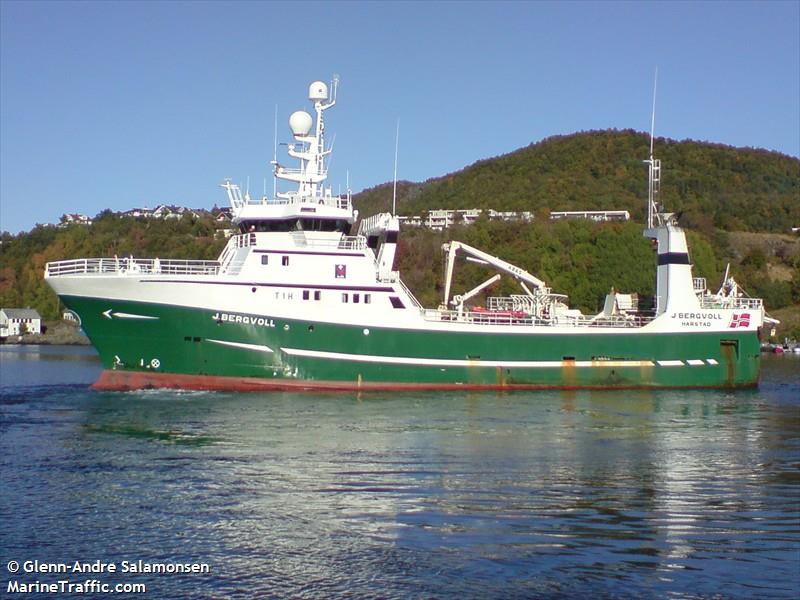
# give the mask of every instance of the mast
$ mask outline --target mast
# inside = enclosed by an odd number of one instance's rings
[[[652,229],[656,225],[661,225],[661,218],[657,202],[658,194],[660,190],[660,176],[661,168],[660,159],[654,159],[653,151],[654,143],[655,110],[656,102],[657,80],[658,70],[656,66],[654,79],[653,100],[651,118],[650,141],[650,146],[649,159],[644,161],[649,166],[648,183],[648,198],[647,225],[648,229]]]
[[[289,117],[289,124],[297,144],[288,144],[288,155],[300,160],[300,168],[287,168],[274,161],[275,167],[274,174],[277,179],[298,183],[298,190],[276,194],[277,197],[296,201],[316,201],[325,198],[321,185],[327,177],[327,171],[325,165],[325,157],[331,153],[331,148],[326,149],[324,139],[324,112],[335,105],[339,78],[335,75],[331,85],[332,91],[329,96],[329,86],[321,81],[315,81],[310,85],[308,98],[314,105],[316,120],[306,111],[296,111]],[[311,136],[312,125],[315,128]]]

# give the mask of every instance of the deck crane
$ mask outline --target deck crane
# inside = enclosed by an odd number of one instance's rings
[[[533,301],[535,306],[543,306],[545,300],[551,297],[550,289],[545,282],[526,271],[506,261],[458,241],[451,241],[442,246],[443,251],[447,253],[447,262],[444,295],[444,306],[448,304],[456,255],[460,251],[467,255],[467,259],[482,264],[493,266],[498,270],[508,274],[518,281],[527,294]],[[463,312],[463,303],[499,279],[499,274],[465,294],[455,296],[450,303],[458,307],[459,313]],[[528,283],[535,288],[533,292],[524,284]]]

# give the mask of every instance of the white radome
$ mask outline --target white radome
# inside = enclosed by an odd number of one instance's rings
[[[328,99],[328,87],[324,82],[320,81],[316,81],[311,83],[309,87],[309,100],[314,101],[323,101]]]
[[[313,122],[311,115],[304,111],[296,111],[290,115],[289,121],[289,125],[294,136],[306,136],[310,132]]]

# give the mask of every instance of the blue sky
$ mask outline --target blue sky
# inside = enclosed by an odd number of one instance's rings
[[[337,135],[329,182],[343,189],[348,169],[354,192],[392,179],[395,127],[400,119],[399,179],[419,181],[457,170],[480,159],[503,154],[553,135],[609,127],[649,130],[653,72],[659,68],[656,135],[770,149],[800,156],[800,2],[491,2],[325,2],[27,2],[0,0],[0,230],[28,230],[36,223],[55,223],[63,212],[94,214],[105,208],[117,210],[168,203],[204,208],[227,203],[219,184],[228,176],[260,193],[266,176],[270,191],[275,104],[279,112],[279,141],[289,141],[287,118],[292,111],[310,106],[305,99],[308,83],[340,74],[339,104],[327,113],[327,133]]]

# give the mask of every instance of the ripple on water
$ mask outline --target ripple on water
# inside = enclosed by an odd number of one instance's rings
[[[89,392],[85,386],[29,385],[0,390],[0,535],[3,559],[201,560],[213,566],[208,577],[141,577],[159,597],[358,597],[362,598],[455,597],[570,597],[793,598],[800,595],[800,508],[797,501],[800,482],[800,376],[747,393],[681,392],[361,395],[225,394],[154,391],[118,394]]]

